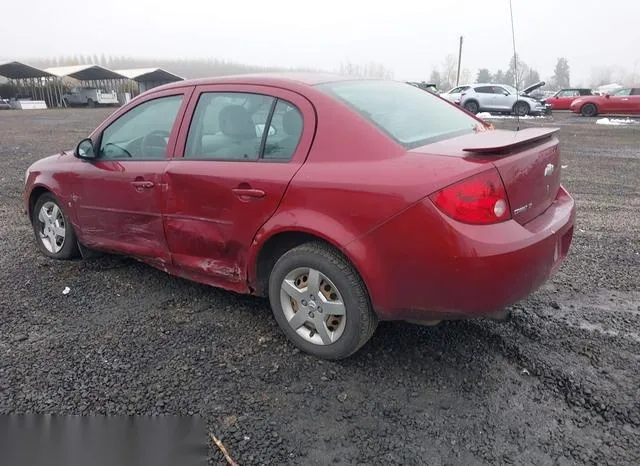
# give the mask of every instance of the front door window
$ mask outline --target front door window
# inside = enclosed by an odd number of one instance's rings
[[[166,149],[170,134],[183,99],[183,95],[176,95],[154,99],[143,103],[126,113],[104,130],[100,143],[99,158],[105,160],[121,159],[128,160],[156,160],[166,158]]]

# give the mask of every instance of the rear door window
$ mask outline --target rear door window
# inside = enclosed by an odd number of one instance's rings
[[[259,158],[261,149],[264,129],[276,99],[273,97],[259,94],[212,92],[205,92],[200,95],[189,129],[184,157],[188,159],[231,160],[242,161],[254,161]]]
[[[291,103],[279,99],[276,104],[270,123],[270,130],[267,136],[263,154],[263,158],[267,160],[290,160],[294,153],[301,137],[303,126],[303,120],[301,112]]]

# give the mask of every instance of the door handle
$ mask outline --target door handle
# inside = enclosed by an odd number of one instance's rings
[[[136,180],[137,181],[132,181],[131,184],[138,190],[146,189],[150,189],[154,187],[154,183],[152,181]]]
[[[235,196],[242,200],[249,200],[246,198],[262,198],[267,194],[262,190],[250,188],[233,188],[232,190]]]

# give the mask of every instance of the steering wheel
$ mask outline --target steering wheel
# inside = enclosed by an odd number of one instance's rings
[[[143,156],[149,154],[149,155],[153,153],[153,148],[161,148],[165,151],[167,143],[164,139],[169,137],[170,133],[165,130],[155,130],[145,135],[141,143],[141,151]]]

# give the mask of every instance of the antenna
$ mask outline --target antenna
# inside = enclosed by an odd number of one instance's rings
[[[514,59],[514,73],[516,93],[516,103],[519,98],[519,88],[517,66],[517,58],[515,40],[514,24],[513,17],[512,0],[509,0],[510,12],[511,20],[512,36]],[[517,128],[516,131],[519,131],[519,116],[517,112],[516,113]]]

